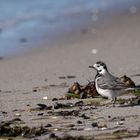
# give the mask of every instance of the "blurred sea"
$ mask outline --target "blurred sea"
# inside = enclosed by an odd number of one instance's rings
[[[98,23],[102,21],[102,18],[98,16],[100,12],[103,16],[110,16],[112,11],[115,13],[125,10],[132,12],[136,12],[138,3],[140,5],[140,0],[0,0],[0,56],[3,56],[15,53],[34,46],[40,42],[44,41],[49,43],[53,42],[54,38],[63,34],[63,32],[68,32],[72,29],[76,27],[77,28],[87,23]]]

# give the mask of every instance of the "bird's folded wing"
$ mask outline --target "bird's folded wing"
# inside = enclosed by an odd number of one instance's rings
[[[119,90],[128,88],[130,87],[122,82],[121,81],[119,78],[117,78],[112,80],[104,79],[98,81],[98,86],[103,89],[108,89],[115,90]]]

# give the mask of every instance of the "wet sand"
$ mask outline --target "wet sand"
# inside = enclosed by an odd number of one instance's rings
[[[31,111],[31,109],[36,107],[38,103],[54,106],[53,98],[61,98],[67,91],[69,86],[76,81],[82,84],[87,84],[87,80],[93,80],[96,72],[88,69],[88,65],[94,64],[98,59],[106,62],[109,70],[117,76],[121,76],[125,74],[133,79],[136,84],[140,84],[140,76],[131,77],[131,75],[140,74],[140,31],[139,24],[140,26],[139,12],[134,14],[128,13],[114,17],[104,24],[96,27],[92,26],[87,27],[73,31],[60,41],[57,40],[51,47],[46,47],[43,42],[40,48],[33,49],[25,53],[0,60],[0,111],[8,112],[6,114],[0,113],[0,120],[7,120],[18,117],[22,119],[28,126],[37,126],[44,125],[51,123],[53,127],[50,129],[58,136],[63,136],[64,134],[77,135],[96,135],[123,129],[134,130],[139,130],[140,124],[140,117],[139,106],[130,106],[122,107],[118,105],[114,108],[110,106],[99,106],[95,109],[90,107],[86,110],[80,110],[80,115],[84,113],[91,119],[84,119],[79,116],[57,116],[49,115],[48,111],[45,110],[41,111],[42,116],[37,115],[41,112],[35,111]],[[103,130],[91,127],[91,125],[94,121],[105,124],[107,125],[107,129]],[[111,122],[109,116],[119,118],[124,118],[122,125],[118,125],[115,121]],[[58,102],[66,103],[70,102],[74,103],[80,100],[58,100]],[[77,78],[68,79],[70,78],[60,79],[59,76],[67,76],[69,75],[73,75]],[[74,128],[78,128],[78,130],[66,128],[71,124],[75,124]],[[82,120],[82,125],[77,124],[77,120]],[[48,134],[39,138],[43,139],[48,138]],[[47,100],[42,99],[47,96]],[[33,91],[33,89],[37,89],[37,91]],[[139,139],[138,135],[135,139]],[[17,115],[19,112],[20,116]]]

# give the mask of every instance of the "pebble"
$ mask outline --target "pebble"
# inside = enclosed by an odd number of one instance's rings
[[[96,49],[92,49],[91,53],[93,54],[97,54],[98,52],[98,50]]]
[[[50,124],[48,124],[44,127],[52,127],[52,125]]]
[[[90,117],[89,117],[84,114],[82,114],[81,117],[85,119],[90,119]]]
[[[96,122],[94,122],[90,125],[92,125],[92,127],[98,127],[98,123]]]
[[[49,136],[50,139],[55,138],[56,138],[56,137],[55,133],[51,133]]]
[[[78,124],[82,124],[82,121],[78,120],[77,123]]]
[[[87,131],[91,131],[93,129],[91,128],[86,128],[83,130]]]
[[[40,116],[43,116],[44,113],[39,113],[36,115]]]
[[[47,100],[49,98],[46,96],[42,98],[45,100]]]
[[[84,104],[84,102],[83,101],[79,101],[75,103],[75,106],[83,106]]]
[[[118,120],[117,125],[123,125],[124,123],[124,121],[119,121]]]
[[[53,98],[52,101],[58,101],[58,99],[57,98]]]
[[[15,116],[20,117],[21,115],[22,114],[16,113]]]

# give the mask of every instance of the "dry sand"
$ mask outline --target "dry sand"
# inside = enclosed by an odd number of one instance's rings
[[[106,62],[110,71],[117,76],[121,76],[125,74],[130,77],[138,84],[140,84],[140,77],[131,77],[131,75],[140,74],[140,29],[139,27],[140,23],[139,12],[134,14],[130,13],[131,14],[118,15],[117,17],[113,17],[103,25],[94,27],[94,26],[85,27],[86,32],[81,32],[82,29],[77,29],[71,33],[72,37],[69,33],[63,40],[55,42],[53,46],[49,47],[45,47],[45,43],[42,43],[42,47],[30,50],[30,51],[25,53],[0,60],[0,111],[5,111],[8,114],[4,115],[0,112],[0,120],[12,119],[12,118],[18,117],[14,114],[19,113],[21,114],[20,118],[27,124],[31,126],[45,125],[49,123],[53,124],[53,128],[57,128],[67,124],[76,124],[78,118],[71,116],[67,118],[60,117],[54,118],[47,116],[46,119],[33,120],[41,117],[37,115],[39,112],[29,112],[30,108],[34,108],[39,103],[44,103],[48,105],[52,105],[52,98],[56,97],[58,98],[64,95],[68,89],[68,86],[77,81],[82,84],[87,84],[87,79],[89,80],[94,79],[95,71],[89,70],[88,66],[95,63],[98,59]],[[80,127],[89,128],[86,130],[77,131],[72,130],[64,131],[53,131],[58,135],[62,135],[65,133],[73,135],[95,135],[99,133],[104,133],[114,131],[114,129],[104,130],[92,130],[91,123],[98,118],[102,118],[109,128],[117,126],[116,122],[108,122],[108,116],[115,117],[119,117],[123,116],[125,119],[124,124],[120,127],[124,129],[126,128],[134,130],[138,130],[140,126],[140,106],[117,107],[115,108],[104,106],[89,110],[92,112],[85,112],[92,119],[88,120],[82,120],[84,125]],[[69,75],[73,75],[77,78],[69,79],[59,79],[58,76],[67,76]],[[57,85],[63,84],[66,83],[65,87],[48,87],[52,84]],[[31,91],[36,87],[40,89],[35,92]],[[63,102],[75,102],[78,100],[71,100]],[[48,100],[43,100],[44,95],[48,97]],[[47,111],[41,111],[46,115],[47,115]],[[16,109],[16,112],[12,111]],[[102,119],[96,121],[102,121]],[[45,136],[41,138],[45,139]]]

